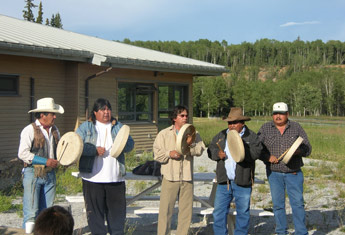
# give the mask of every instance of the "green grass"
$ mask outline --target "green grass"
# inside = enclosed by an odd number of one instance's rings
[[[329,165],[323,164],[321,165],[314,163],[315,167],[311,169],[309,168],[301,168],[307,177],[322,177],[326,175],[329,176],[329,179],[345,183],[345,163],[345,159],[344,155],[345,149],[345,120],[341,117],[296,117],[294,116],[289,118],[300,123],[304,129],[312,146],[312,153],[308,158],[334,162],[335,165]],[[209,118],[194,118],[193,123],[207,147],[214,136],[220,131],[227,128],[227,123],[219,118],[207,119]],[[246,125],[256,133],[264,123],[272,120],[272,117],[252,117],[251,121],[246,122]]]
[[[23,195],[23,190],[22,183],[23,182],[19,181],[17,183],[1,191],[0,192],[0,213],[5,212],[12,211],[16,211],[22,218],[22,204],[12,204],[12,200],[17,199],[15,198],[22,197]]]
[[[257,186],[257,189],[259,193],[269,193],[270,191],[269,187],[263,184],[259,184],[261,185]]]
[[[131,171],[136,167],[139,165],[143,164],[147,161],[149,161],[153,160],[153,153],[151,152],[144,152],[140,154],[137,154],[135,149],[130,152],[125,154],[125,159],[126,171]]]
[[[60,166],[57,171],[56,174],[57,185],[56,189],[56,193],[59,194],[75,194],[81,192],[82,192],[82,180],[79,178],[74,177],[71,173],[75,171],[79,171],[77,167],[78,166],[73,165],[72,166],[66,167]]]
[[[4,195],[0,195],[0,212],[3,213],[1,212],[6,212],[10,210],[11,208],[12,210],[12,198],[8,196]]]

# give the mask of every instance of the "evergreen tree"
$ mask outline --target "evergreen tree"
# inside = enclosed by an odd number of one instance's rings
[[[42,24],[43,20],[43,11],[42,2],[40,2],[39,6],[38,15],[36,21],[36,23]]]
[[[61,20],[60,14],[58,12],[55,16],[53,13],[50,21],[50,26],[58,28],[61,28],[62,30],[62,25],[63,27]]]
[[[24,20],[30,21],[31,22],[35,22],[35,18],[33,12],[32,13],[32,8],[34,8],[38,6],[33,3],[33,0],[25,0],[26,4],[24,8],[27,9],[22,11],[23,12],[23,16]]]
[[[62,20],[61,22],[61,17],[59,13],[56,13],[54,20],[54,26],[52,26],[58,28],[62,29],[63,27]]]
[[[53,13],[50,21],[50,26],[55,27],[55,16]]]

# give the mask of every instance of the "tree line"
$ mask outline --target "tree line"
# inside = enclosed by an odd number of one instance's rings
[[[300,41],[299,37],[296,41],[290,42],[265,39],[260,39],[253,43],[244,42],[237,45],[229,44],[224,40],[220,42],[216,41],[212,42],[206,39],[201,39],[197,41],[182,42],[170,41],[131,41],[127,38],[122,42],[134,45],[226,66],[230,72],[216,77],[195,77],[193,84],[193,105],[194,115],[202,117],[209,116],[226,116],[231,106],[241,106],[246,114],[251,116],[271,114],[272,106],[275,102],[283,101],[288,104],[292,115],[314,115],[345,116],[345,110],[345,43],[338,41],[329,41],[325,43],[320,40],[309,42]]]
[[[33,9],[37,7],[37,5],[35,5],[33,0],[25,0],[25,6],[23,11],[23,19],[28,21],[37,23],[42,24],[43,22],[43,6],[41,0],[40,3],[39,2],[37,17],[35,19],[35,16],[33,12]],[[45,22],[45,26],[46,25],[58,28],[63,28],[62,20],[60,15],[61,14],[57,13],[52,15],[50,19],[46,18]]]
[[[319,39],[311,42],[307,41],[305,42],[298,38],[292,42],[285,41],[281,42],[273,39],[260,39],[253,43],[245,42],[238,44],[232,44],[228,45],[228,42],[224,40],[222,42],[203,39],[196,41],[184,41],[180,42],[174,41],[132,41],[125,39],[122,41],[125,43],[160,51],[217,64],[223,65],[228,67],[232,70],[240,69],[244,66],[293,66],[294,71],[301,71],[306,66],[340,64],[344,64],[345,58],[345,42],[334,40],[329,41],[325,43]]]

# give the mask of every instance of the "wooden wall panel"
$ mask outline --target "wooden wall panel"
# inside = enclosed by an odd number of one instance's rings
[[[25,57],[4,55],[0,55],[0,74],[10,74],[19,75],[19,96],[11,97],[0,96],[0,130],[2,134],[0,137],[0,159],[12,158],[17,155],[17,151],[19,143],[19,136],[22,129],[30,123],[30,114],[26,113],[30,110],[30,78],[34,78],[34,108],[36,108],[36,101],[41,98],[46,97],[53,97],[56,103],[61,104],[65,110],[65,114],[57,116],[56,124],[62,135],[69,131],[73,131],[76,125],[80,124],[86,120],[85,105],[85,80],[107,69],[108,68],[82,63]],[[100,97],[104,97],[110,100],[113,111],[113,116],[117,117],[117,90],[118,82],[122,81],[137,83],[152,83],[157,87],[157,83],[176,83],[189,85],[189,106],[192,107],[192,84],[193,76],[189,74],[165,73],[149,71],[113,68],[111,70],[93,78],[89,82],[89,92],[88,103],[89,113],[92,108],[94,101]],[[136,143],[136,149],[140,151],[152,151],[152,145],[157,133],[157,129],[158,93],[155,91],[153,103],[154,117],[153,123],[130,123],[131,129],[131,133]],[[190,114],[192,117],[192,109],[190,109]]]
[[[76,98],[73,98],[73,93],[76,97],[76,86],[69,88],[69,84],[77,83],[77,73],[75,73],[75,81],[66,76],[66,66],[68,62],[53,60],[14,56],[0,55],[0,74],[8,74],[19,75],[19,96],[0,96],[0,107],[1,111],[0,118],[0,129],[2,134],[0,136],[0,159],[11,159],[17,156],[18,147],[19,145],[20,133],[24,127],[30,123],[31,115],[27,113],[31,108],[30,95],[30,78],[34,79],[34,108],[36,108],[36,103],[38,99],[45,97],[50,97],[54,98],[55,102],[63,106],[65,110],[65,114],[57,115],[56,123],[62,135],[73,127],[77,116],[76,103]],[[70,67],[74,67],[77,65],[72,65]],[[72,104],[70,104],[73,99]]]

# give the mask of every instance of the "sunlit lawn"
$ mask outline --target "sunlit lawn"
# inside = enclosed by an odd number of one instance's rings
[[[325,160],[335,162],[334,166],[319,163],[312,171],[307,168],[302,168],[306,176],[317,177],[325,175],[330,175],[331,179],[345,183],[345,122],[344,118],[318,117],[319,118],[290,117],[290,119],[299,122],[307,133],[310,142],[312,146],[312,154],[308,157],[311,159]],[[205,143],[208,146],[213,137],[221,130],[227,128],[227,123],[219,119],[197,118],[193,118],[193,124],[199,132]],[[245,123],[253,131],[257,132],[264,123],[271,120],[271,117],[261,117],[253,119]]]
[[[345,122],[344,118],[332,118],[328,117],[318,118],[291,117],[290,119],[299,122],[307,133],[310,142],[312,146],[312,154],[310,157],[314,159],[320,159],[325,160],[338,161],[345,158]],[[193,123],[207,146],[209,144],[213,136],[223,129],[227,128],[227,123],[220,119],[194,118]],[[257,132],[264,123],[271,120],[271,117],[263,117],[257,118],[253,117],[251,121],[246,122],[246,125],[253,131]]]

